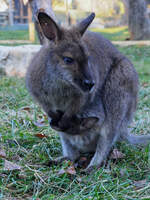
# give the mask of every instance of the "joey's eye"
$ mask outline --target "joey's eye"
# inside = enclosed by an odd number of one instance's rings
[[[63,60],[65,64],[69,64],[68,65],[73,63],[74,61],[74,59],[70,57],[63,57]]]

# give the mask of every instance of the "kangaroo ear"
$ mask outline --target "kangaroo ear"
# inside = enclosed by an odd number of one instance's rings
[[[53,41],[60,40],[61,38],[61,32],[59,28],[53,19],[45,13],[43,12],[39,12],[38,15],[38,19],[43,32],[46,38],[48,38],[48,39]]]
[[[82,129],[87,129],[92,128],[95,123],[98,122],[99,118],[95,117],[89,117],[87,118],[83,118],[81,124],[81,129],[84,128]]]
[[[89,15],[86,19],[82,20],[78,25],[77,23],[77,28],[79,31],[81,35],[82,36],[88,27],[92,22],[95,17],[95,13],[91,13],[91,15]]]

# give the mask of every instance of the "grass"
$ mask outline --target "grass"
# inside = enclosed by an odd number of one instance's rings
[[[8,31],[3,31],[5,30],[2,31],[1,29],[0,34],[0,40],[28,40],[29,36],[28,31],[26,30],[22,30]]]
[[[124,26],[125,27],[116,27],[106,28],[102,29],[96,28],[91,29],[92,31],[101,33],[104,37],[112,41],[123,41],[127,39],[128,37],[129,39],[129,35],[128,28]]]
[[[124,54],[128,56],[128,58],[132,61],[136,68],[140,78],[141,83],[142,82],[149,82],[150,80],[150,66],[149,68],[150,62],[150,47],[141,45],[137,45],[133,46],[123,47],[118,47],[120,51],[124,53]]]
[[[72,176],[66,173],[62,174],[57,173],[62,169],[66,167],[70,164],[64,161],[63,166],[56,166],[48,167],[46,164],[50,158],[54,158],[61,155],[62,151],[58,135],[49,128],[48,121],[40,107],[34,103],[27,91],[25,86],[24,79],[20,79],[15,77],[0,76],[0,155],[3,148],[6,154],[5,158],[0,157],[0,199],[6,199],[61,200],[87,200],[91,199],[96,200],[133,200],[150,199],[150,151],[149,146],[144,148],[136,147],[132,147],[126,144],[117,144],[118,149],[125,154],[124,158],[116,161],[108,160],[107,167],[100,168],[97,172],[88,176],[81,174],[80,170],[77,170],[77,174]],[[139,95],[139,100],[138,107],[135,118],[132,124],[133,131],[138,134],[145,134],[149,133],[150,115],[150,66],[150,47],[140,46],[118,48],[131,59],[135,66],[139,74],[141,83]],[[21,170],[4,170],[5,159],[22,167]],[[36,122],[42,119],[45,121],[41,128]],[[37,134],[43,134],[43,138],[37,137]]]
[[[99,29],[97,28],[91,29],[92,31],[99,32],[103,35],[108,39],[112,41],[121,40],[121,41],[124,40],[129,37],[129,33],[127,27],[114,27],[112,28]],[[5,30],[1,30],[0,33],[0,41],[3,40],[29,40],[29,35],[28,30],[16,30],[10,31],[6,30],[5,32]],[[36,36],[35,43],[38,43],[38,40],[36,35],[35,38]],[[4,45],[3,43],[2,45]]]
[[[0,45],[9,45],[7,44],[1,44],[1,41],[4,40],[20,40],[24,41],[29,40],[29,34],[28,30],[11,30],[13,31],[7,30],[0,30]],[[36,33],[35,35],[35,42],[33,43],[39,43],[38,40]],[[19,45],[17,44],[15,44],[15,41],[13,45],[13,46],[15,45]],[[20,45],[22,45],[21,43]]]

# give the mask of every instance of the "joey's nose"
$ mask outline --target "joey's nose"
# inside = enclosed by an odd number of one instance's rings
[[[91,80],[87,80],[87,79],[83,81],[84,87],[87,88],[85,89],[90,91],[93,87],[94,87],[95,83],[92,79],[92,82]]]

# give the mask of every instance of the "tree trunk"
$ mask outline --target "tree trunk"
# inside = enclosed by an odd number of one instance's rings
[[[13,12],[12,1],[11,0],[7,1],[9,2],[9,25],[12,26],[13,26],[14,22],[13,21]]]
[[[145,0],[129,0],[129,25],[130,39],[133,40],[143,40],[150,39],[150,20],[147,13],[147,9]]]
[[[122,1],[124,5],[125,13],[123,17],[124,18],[123,22],[126,26],[128,24],[129,14],[129,1],[127,0],[122,0]]]
[[[37,18],[37,14],[39,10],[43,11],[45,12],[55,20],[55,15],[52,9],[52,0],[29,0],[30,5],[31,7],[34,20],[35,26],[38,36],[40,43],[41,44],[47,43],[47,37],[46,39],[42,31]]]

